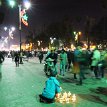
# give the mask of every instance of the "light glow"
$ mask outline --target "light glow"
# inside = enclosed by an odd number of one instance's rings
[[[9,5],[13,8],[15,5],[15,1],[13,0],[9,0]]]
[[[55,98],[55,101],[61,103],[76,103],[77,99],[75,94],[73,94],[70,92],[66,93],[68,92],[63,92],[65,93],[58,93]]]
[[[11,30],[14,31],[15,31],[15,27],[12,27]]]
[[[31,7],[31,3],[27,1],[24,3],[25,8],[28,9]]]

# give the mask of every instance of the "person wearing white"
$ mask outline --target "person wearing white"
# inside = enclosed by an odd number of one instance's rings
[[[97,47],[96,47],[93,52],[92,61],[91,65],[94,72],[96,78],[98,78],[98,71],[97,73],[98,70],[98,66],[97,68],[98,64],[99,60],[100,61],[101,56],[100,52]]]

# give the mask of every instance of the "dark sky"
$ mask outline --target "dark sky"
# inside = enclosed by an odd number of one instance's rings
[[[84,18],[85,16],[89,16],[94,17],[97,19],[98,19],[104,14],[103,10],[101,6],[101,0],[31,0],[32,4],[32,8],[28,11],[29,15],[29,21],[31,26],[34,25],[32,26],[37,26],[41,24],[50,22],[63,19],[64,16],[67,15],[71,17],[71,18],[75,18],[76,16],[80,16]],[[18,11],[17,7],[16,9],[10,9],[8,8],[7,12],[6,10],[6,15],[5,20],[6,24],[8,21],[9,23],[12,22],[12,23],[17,21],[18,15]],[[14,18],[13,16],[14,14]],[[8,16],[8,20],[7,18]]]
[[[104,15],[104,12],[101,5],[101,0],[30,0],[32,3],[32,7],[29,11],[28,9],[29,19],[29,24],[31,27],[35,27],[36,25],[36,27],[41,26],[41,25],[50,23],[58,20],[58,21],[63,19],[65,17],[63,16],[68,16],[73,19],[74,19],[79,16],[80,17],[84,18],[83,19],[87,16],[88,16],[98,19]],[[14,23],[13,24],[18,22],[18,8],[13,9],[9,8],[6,10],[6,14],[4,24],[10,23]]]
[[[60,20],[66,15],[70,16],[72,18],[76,18],[74,17],[80,16],[84,18],[84,17],[88,16],[93,17],[97,19],[98,19],[104,14],[103,10],[101,6],[101,0],[35,0],[34,5],[34,11],[32,7],[31,17],[33,21],[34,18],[35,20],[35,25],[38,24],[40,24],[50,22],[57,20]],[[32,22],[31,20],[30,22]]]
[[[29,27],[32,28],[38,29],[45,24],[46,25],[53,22],[62,20],[65,17],[63,16],[68,16],[73,20],[75,20],[76,17],[82,17],[82,22],[83,24],[86,17],[87,16],[95,18],[97,20],[99,20],[105,13],[105,11],[103,10],[101,2],[103,0],[30,0],[32,3],[32,7],[29,11],[28,9],[29,21]],[[18,7],[12,9],[8,7],[7,9],[4,9],[6,16],[5,14],[5,19],[3,25],[8,25],[12,24],[13,25],[18,26]],[[80,26],[80,30],[82,25],[82,23]],[[74,23],[75,25],[78,23]],[[25,29],[24,25],[23,28]],[[107,14],[107,11],[106,12]]]

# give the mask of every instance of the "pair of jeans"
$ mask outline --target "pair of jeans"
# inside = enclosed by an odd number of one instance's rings
[[[66,69],[66,65],[61,62],[60,65],[60,74],[63,75],[65,74]]]
[[[79,66],[80,68],[79,76],[79,80],[80,84],[82,84],[82,80],[85,78],[84,74],[85,66],[80,64]]]
[[[102,66],[98,66],[98,73],[99,77],[103,78],[104,76],[104,69],[103,64]]]

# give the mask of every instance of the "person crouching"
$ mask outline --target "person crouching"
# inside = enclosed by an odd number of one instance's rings
[[[51,75],[46,82],[45,87],[42,93],[42,94],[39,95],[40,99],[40,102],[47,103],[53,103],[55,99],[55,97],[59,92],[60,94],[61,90],[58,80],[56,79],[57,73],[55,72],[51,72]]]

